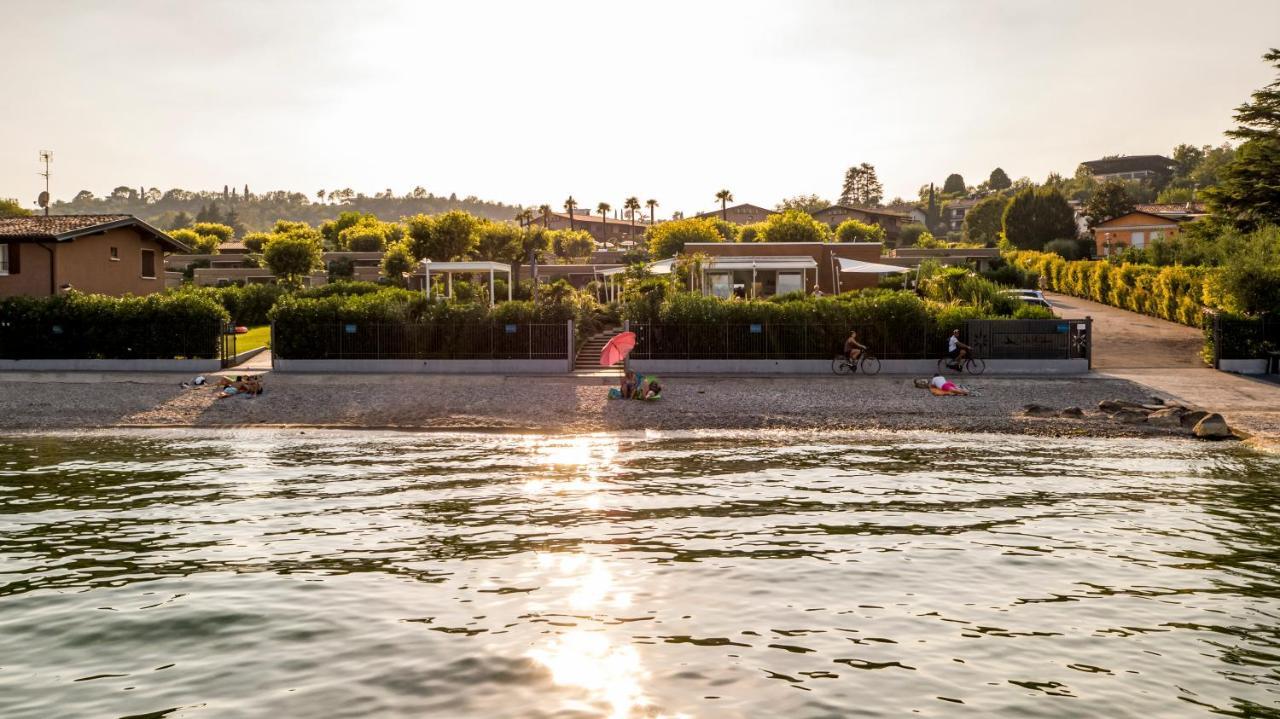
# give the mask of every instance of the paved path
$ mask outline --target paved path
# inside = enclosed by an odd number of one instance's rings
[[[1073,318],[1089,316],[1093,318],[1093,368],[1100,375],[1129,380],[1148,387],[1156,394],[1222,413],[1231,425],[1253,435],[1266,444],[1280,448],[1280,384],[1218,371],[1206,366],[1199,355],[1204,341],[1201,330],[1115,308],[1087,300],[1051,293],[1045,294],[1063,317]]]

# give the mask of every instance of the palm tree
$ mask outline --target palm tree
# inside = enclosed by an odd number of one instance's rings
[[[542,216],[544,228],[549,229],[549,224],[551,209],[549,204],[543,204],[539,206],[539,211]]]
[[[631,224],[630,236],[634,236],[635,232],[635,214],[640,209],[641,205],[637,197],[631,196],[624,201],[624,207],[628,212]]]
[[[532,223],[534,216],[532,211],[528,209],[523,209],[514,217],[522,228],[527,226]]]
[[[316,194],[317,200],[321,203],[323,203],[326,193],[325,189],[319,189]]]
[[[569,216],[570,226],[570,230],[574,230],[574,220],[573,222],[574,209],[577,205],[576,200],[571,196],[569,196],[564,203],[564,207]]]
[[[727,221],[727,202],[734,199],[730,190],[723,189],[715,194],[715,198],[721,202],[722,208],[722,220]]]
[[[607,240],[607,213],[611,211],[611,205],[605,202],[600,202],[597,206],[597,210],[600,214],[602,219],[601,234],[602,239]]]
[[[651,225],[655,224],[655,209],[659,204],[656,199],[648,199],[644,204],[650,209],[650,223]]]

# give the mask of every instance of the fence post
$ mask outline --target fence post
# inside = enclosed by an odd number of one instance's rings
[[[269,330],[269,340],[270,346],[269,353],[271,360],[271,368],[275,370],[275,362],[277,354],[276,334],[275,330],[276,328],[274,320],[270,323]]]
[[[629,319],[624,319],[622,327],[623,332],[630,332],[630,323]],[[624,373],[631,368],[629,366],[630,356],[631,353],[627,353],[629,354],[624,358]]]
[[[567,320],[567,351],[566,355],[567,359],[566,367],[566,371],[570,373],[574,372],[575,356],[574,320],[572,318]]]
[[[1213,315],[1213,336],[1214,340],[1213,363],[1214,369],[1220,369],[1221,345],[1221,335],[1220,314],[1215,312]]]
[[[1087,369],[1091,371],[1092,369],[1092,353],[1093,337],[1092,320],[1091,316],[1086,316],[1086,347]]]

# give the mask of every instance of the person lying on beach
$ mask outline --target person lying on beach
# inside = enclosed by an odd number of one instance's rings
[[[970,392],[948,380],[944,377],[940,375],[936,375],[929,382],[930,391],[936,395],[951,395],[968,396]]]
[[[629,398],[633,396],[637,388],[635,374],[631,369],[627,369],[622,377],[619,390],[622,398]]]
[[[661,397],[662,385],[656,380],[647,380],[643,385],[637,395],[637,399],[657,399]]]
[[[252,397],[262,393],[263,388],[259,377],[253,376],[245,377],[237,376],[234,380],[223,377],[217,385],[219,391],[218,398],[220,399],[240,394]]]

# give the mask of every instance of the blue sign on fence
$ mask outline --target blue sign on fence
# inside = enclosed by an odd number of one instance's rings
[[[510,334],[515,334],[518,330],[518,326],[515,324],[506,324],[505,327],[505,333]]]
[[[762,333],[762,324],[751,324],[749,329],[750,333],[757,334]]]
[[[345,333],[352,334],[356,333],[357,329],[357,324],[346,324],[344,328]]]
[[[1056,331],[1059,333],[1067,333],[1069,329],[1069,325],[1066,323],[1058,323]]]

